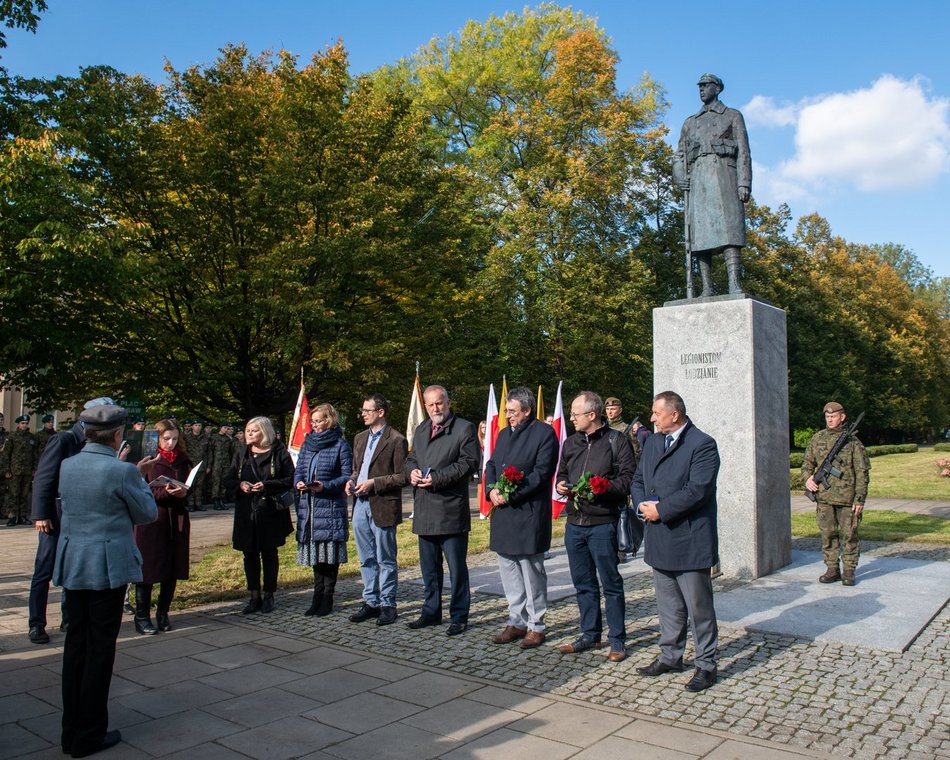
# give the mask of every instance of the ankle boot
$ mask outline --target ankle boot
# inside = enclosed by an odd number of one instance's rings
[[[329,615],[333,608],[334,597],[332,593],[328,594],[325,592],[321,599],[319,607],[315,612],[316,616],[324,616]]]
[[[259,591],[251,591],[251,596],[247,606],[243,609],[242,614],[246,615],[254,613],[258,611],[262,608],[262,599]]]
[[[156,616],[155,627],[162,632],[167,632],[171,630],[170,622],[167,610],[166,611],[160,610],[156,610]]]
[[[151,593],[152,589],[150,584],[136,584],[136,598],[134,624],[136,632],[142,635],[153,635],[158,633],[150,618],[150,609]]]
[[[340,565],[336,564],[333,565],[325,564],[320,566],[320,571],[323,578],[323,598],[321,604],[316,612],[316,616],[327,616],[332,610],[336,583]]]
[[[266,614],[272,612],[275,607],[274,597],[273,592],[264,592],[261,607],[261,611]]]
[[[172,601],[177,584],[176,580],[166,580],[161,583],[156,608],[156,626],[159,631],[166,632],[171,630],[168,612]]]

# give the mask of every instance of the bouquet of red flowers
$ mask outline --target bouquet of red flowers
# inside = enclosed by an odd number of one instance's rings
[[[498,490],[501,495],[507,500],[519,487],[524,477],[524,473],[513,466],[504,467],[502,474],[496,482],[486,486],[486,494],[494,490]],[[493,504],[487,517],[491,518],[495,508]]]
[[[589,502],[593,500],[595,496],[598,496],[606,492],[609,486],[609,480],[605,477],[594,475],[590,471],[585,471],[578,480],[572,490],[575,498],[581,498]]]

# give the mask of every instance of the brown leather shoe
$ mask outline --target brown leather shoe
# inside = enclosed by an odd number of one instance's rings
[[[607,656],[609,661],[614,662],[620,662],[626,659],[627,655],[624,645],[616,646],[612,645]]]
[[[503,644],[510,643],[519,639],[525,638],[526,634],[528,633],[527,629],[518,628],[510,625],[507,625],[500,633],[493,637],[492,641],[497,644]]]
[[[561,653],[566,654],[577,653],[593,649],[599,649],[601,646],[601,640],[586,636],[581,636],[573,642],[567,644],[561,645],[558,649]]]
[[[818,579],[820,583],[828,584],[840,581],[841,577],[837,566],[833,567],[829,566],[825,573]]]
[[[852,569],[842,569],[842,584],[845,586],[855,586],[854,570]]]
[[[541,646],[546,639],[545,632],[529,630],[524,637],[519,647],[524,650],[535,648]]]

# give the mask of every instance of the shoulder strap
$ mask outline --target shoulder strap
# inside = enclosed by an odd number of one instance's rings
[[[618,457],[618,453],[621,439],[624,434],[623,432],[611,428],[609,431],[609,441],[612,457],[612,463],[616,464]]]

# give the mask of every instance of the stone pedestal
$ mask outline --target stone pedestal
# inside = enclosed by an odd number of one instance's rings
[[[688,415],[699,428],[716,438],[722,463],[718,479],[718,519],[721,573],[730,577],[755,578],[766,575],[791,562],[789,462],[789,428],[786,317],[785,311],[747,297],[725,297],[671,303],[654,310],[654,391],[674,390],[684,398]]]

